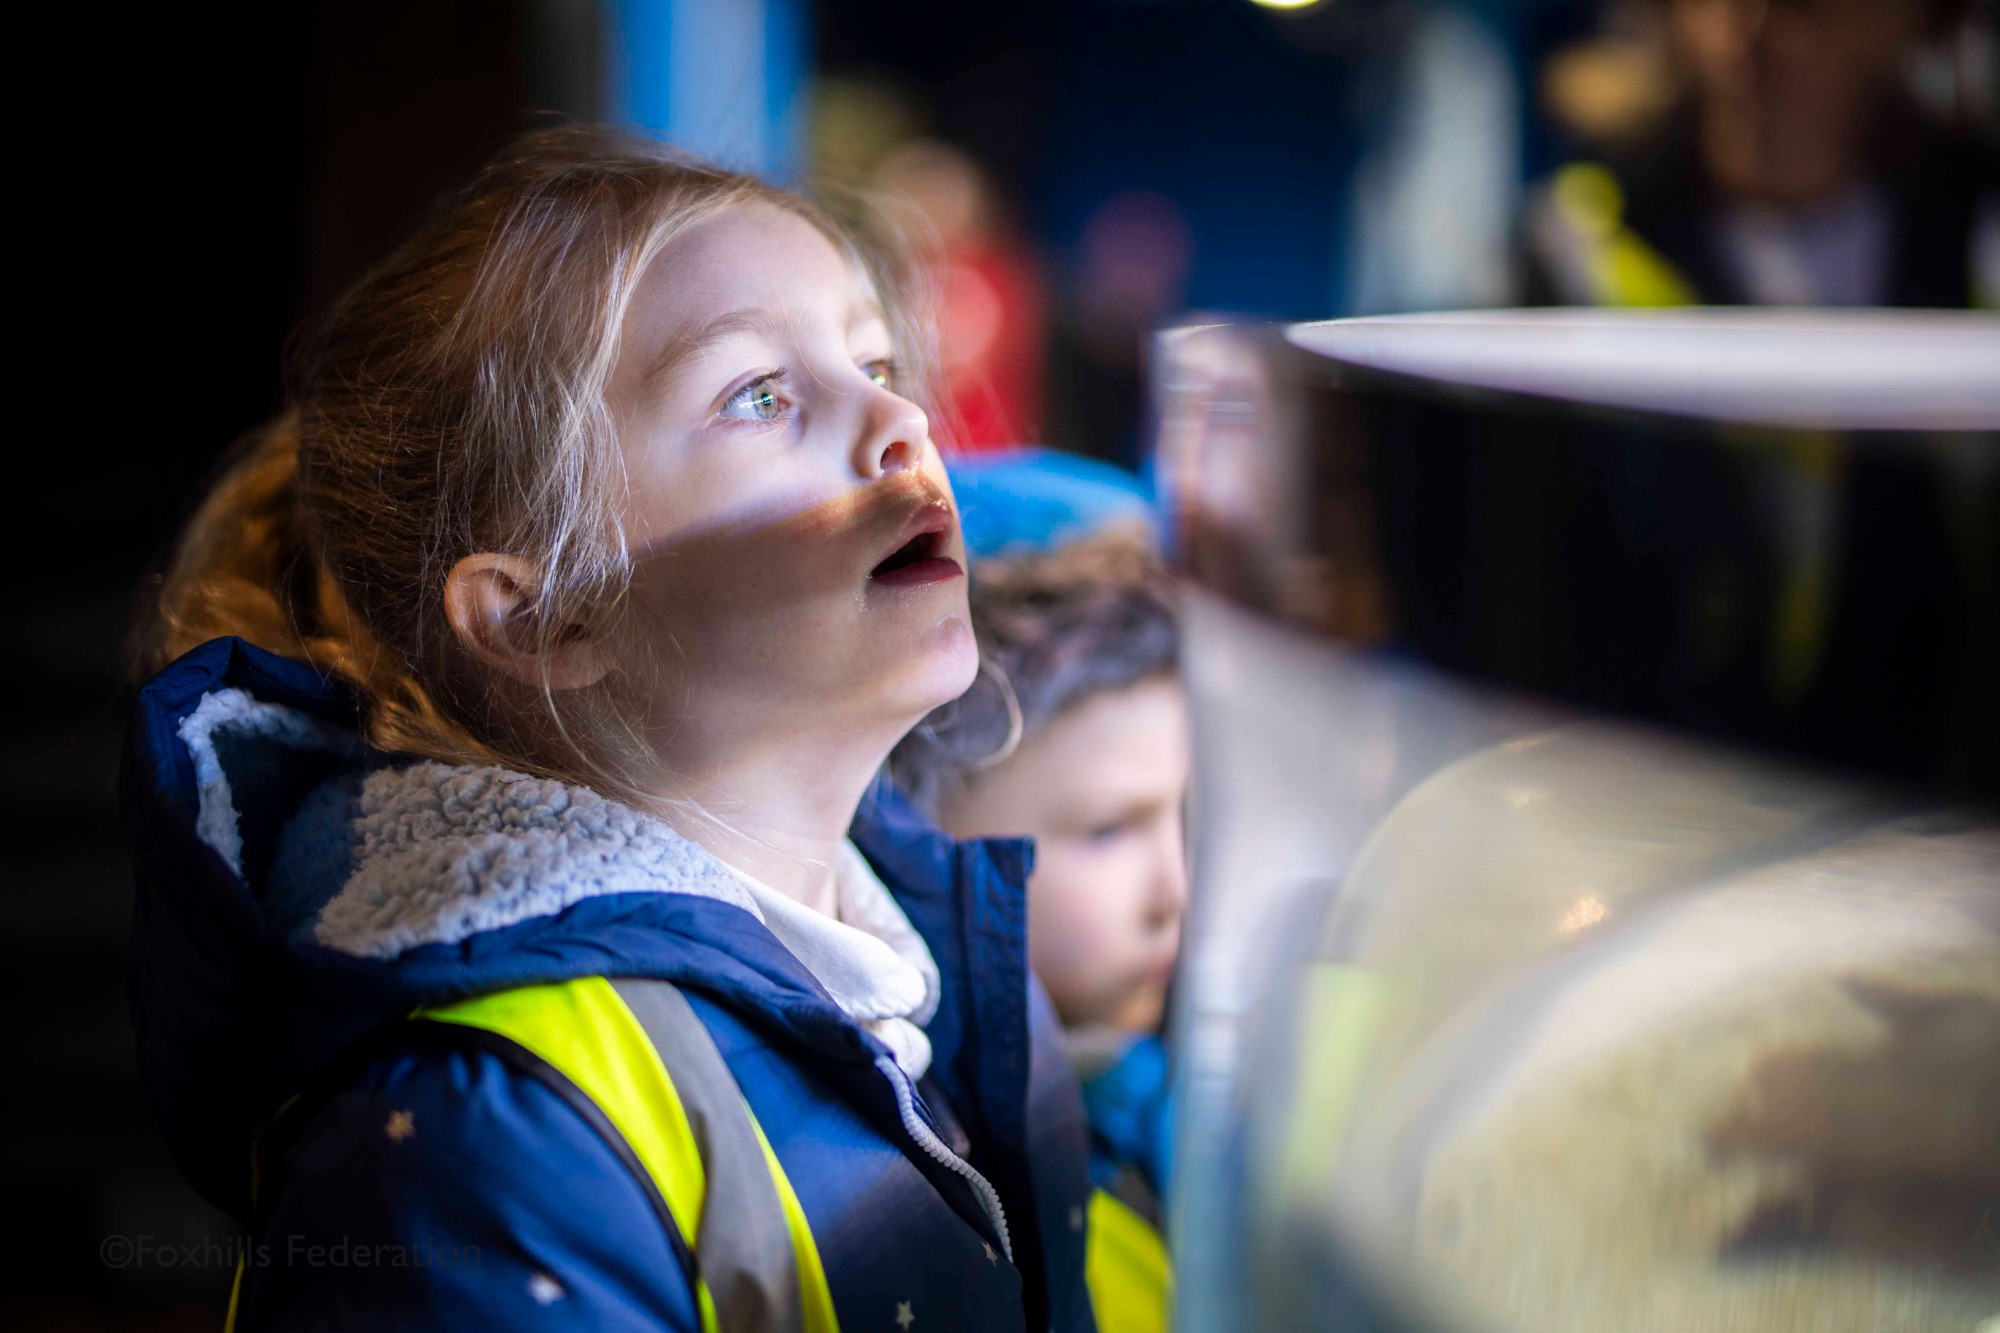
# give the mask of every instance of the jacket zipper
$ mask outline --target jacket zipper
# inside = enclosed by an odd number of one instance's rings
[[[874,1062],[895,1088],[900,1118],[907,1133],[927,1155],[962,1177],[970,1184],[996,1231],[1009,1263],[1013,1262],[1009,1230],[1000,1199],[995,1189],[978,1171],[952,1151],[923,1120],[916,1109],[912,1085],[902,1068],[890,1056],[880,1056]]]

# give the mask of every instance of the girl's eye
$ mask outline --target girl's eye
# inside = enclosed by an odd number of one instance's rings
[[[864,373],[873,383],[885,389],[893,389],[895,380],[895,367],[894,362],[885,358],[865,363],[862,367]]]
[[[726,419],[766,422],[781,418],[789,404],[774,387],[777,375],[762,376],[732,394],[722,407],[720,415]]]

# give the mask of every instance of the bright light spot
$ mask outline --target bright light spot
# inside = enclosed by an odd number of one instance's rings
[[[1266,8],[1286,10],[1307,8],[1319,2],[1319,0],[1252,0],[1253,4]]]
[[[1532,787],[1511,787],[1503,789],[1504,800],[1515,809],[1522,809],[1546,799],[1548,793],[1543,789]]]
[[[1601,898],[1594,894],[1586,894],[1571,905],[1556,925],[1556,934],[1565,937],[1573,935],[1603,920],[1608,914],[1608,907]]]

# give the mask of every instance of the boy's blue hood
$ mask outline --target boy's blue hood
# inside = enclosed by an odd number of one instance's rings
[[[678,893],[622,892],[587,898],[557,912],[376,960],[332,951],[288,928],[269,888],[280,832],[308,795],[335,775],[364,763],[352,698],[309,668],[231,638],[208,643],[170,666],[140,691],[127,741],[122,789],[138,879],[129,992],[142,1070],[176,1156],[196,1189],[239,1217],[248,1209],[250,1146],[260,1124],[321,1067],[368,1031],[422,1006],[515,986],[592,975],[656,976],[697,989],[827,1059],[870,1066],[883,1049],[842,1015],[808,971],[748,912],[728,902]],[[936,1073],[956,1101],[978,1107],[981,1089],[990,1068],[1027,1061],[1025,1023],[1008,1021],[978,1051],[968,1051],[967,1032],[992,1032],[991,999],[1027,992],[1021,943],[1028,850],[1022,843],[956,844],[925,824],[884,788],[863,805],[852,834],[950,977],[930,1026]],[[197,753],[183,739],[183,725],[208,696],[240,689],[282,724],[217,730],[210,751]],[[235,844],[217,822],[212,791],[220,775],[233,801]],[[982,1125],[1001,1142],[1021,1142],[1026,1124]],[[203,784],[212,794],[204,824]]]

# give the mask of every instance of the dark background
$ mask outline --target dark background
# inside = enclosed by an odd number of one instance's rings
[[[17,109],[15,203],[18,289],[39,288],[17,337],[17,390],[35,401],[17,413],[6,517],[14,548],[1,654],[13,703],[0,769],[6,862],[0,873],[0,986],[13,1016],[7,1097],[0,1101],[0,1188],[12,1236],[0,1250],[0,1325],[217,1329],[231,1272],[211,1251],[189,1266],[162,1260],[115,1268],[99,1258],[104,1236],[153,1236],[159,1245],[228,1241],[232,1226],[186,1190],[157,1132],[136,1075],[123,983],[131,891],[114,794],[125,690],[122,641],[140,589],[224,448],[278,408],[284,348],[295,325],[388,246],[432,194],[524,118],[537,72],[526,58],[523,14],[507,3],[283,4],[96,15],[17,50],[85,54],[86,88],[69,82]],[[72,112],[80,95],[97,100],[87,119]]]

